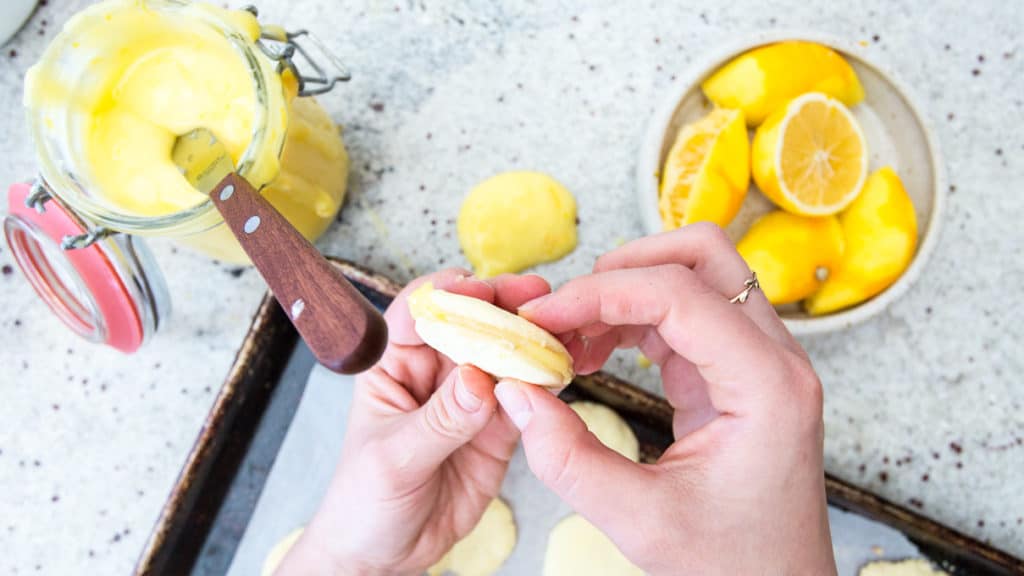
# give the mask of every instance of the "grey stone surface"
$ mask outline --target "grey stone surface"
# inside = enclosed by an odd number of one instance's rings
[[[952,188],[941,243],[918,284],[883,315],[851,331],[804,340],[826,385],[826,460],[829,471],[1003,548],[1024,556],[1024,503],[1018,479],[1024,463],[1021,313],[1023,184],[1024,56],[1019,32],[1024,26],[1024,7],[1015,2],[832,2],[523,2],[349,2],[265,0],[260,5],[268,19],[312,29],[352,67],[354,80],[322,100],[345,131],[353,162],[350,197],[337,225],[319,242],[325,252],[353,259],[405,280],[443,266],[463,265],[452,225],[461,198],[473,184],[498,171],[519,168],[550,172],[577,195],[581,246],[569,257],[536,270],[556,284],[588,271],[595,256],[642,233],[632,191],[634,156],[648,116],[677,71],[721,45],[764,29],[812,30],[863,42],[863,55],[884,64],[909,85],[938,137]],[[132,567],[241,340],[264,287],[255,272],[218,264],[163,239],[152,242],[174,296],[174,320],[142,352],[130,357],[83,343],[64,329],[39,302],[18,272],[0,274],[0,544],[0,573],[124,574]],[[50,0],[0,54],[0,174],[6,182],[31,177],[35,165],[19,103],[23,73],[81,0]],[[636,367],[632,353],[614,357],[609,369],[657,390],[657,374]],[[1,247],[0,267],[14,264],[8,248]]]

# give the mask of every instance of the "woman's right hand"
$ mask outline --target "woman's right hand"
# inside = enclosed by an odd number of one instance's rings
[[[598,370],[616,347],[637,347],[660,368],[667,399],[675,409],[673,424],[676,441],[655,465],[636,464],[603,446],[570,408],[544,389],[509,380],[500,381],[495,392],[502,406],[522,433],[527,460],[536,475],[577,511],[606,533],[635,564],[652,574],[714,574],[835,575],[823,480],[822,387],[807,357],[758,289],[743,303],[729,303],[742,289],[751,272],[718,226],[697,224],[672,232],[637,240],[599,259],[592,275],[573,280],[552,294],[535,299],[519,309],[521,314],[566,340],[580,374]]]

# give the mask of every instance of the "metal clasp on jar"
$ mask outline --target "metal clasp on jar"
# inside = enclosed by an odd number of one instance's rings
[[[85,230],[85,233],[77,235],[66,235],[62,238],[60,246],[62,250],[73,250],[86,248],[103,239],[115,234],[113,230],[103,227],[90,227],[79,219],[79,222]],[[39,179],[33,182],[29,195],[25,199],[25,205],[41,214],[45,212],[45,203],[49,201],[56,201],[48,187],[40,178]],[[75,214],[70,209],[63,210],[69,215]]]
[[[330,92],[338,82],[345,82],[351,79],[351,75],[343,63],[314,36],[306,30],[288,32],[277,26],[262,26],[260,39],[256,43],[265,56],[278,63],[277,70],[279,74],[288,69],[298,81],[298,96],[312,96]],[[304,62],[303,68],[308,67],[313,74],[302,74],[295,61],[296,54],[301,56]],[[258,9],[251,5],[243,9],[258,17]],[[309,48],[303,45],[308,42]],[[326,62],[327,66],[320,62]]]

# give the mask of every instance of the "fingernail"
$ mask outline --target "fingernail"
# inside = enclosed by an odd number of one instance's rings
[[[476,412],[482,404],[482,400],[472,393],[464,381],[463,377],[462,368],[456,368],[457,372],[456,374],[455,397],[456,401],[462,409],[469,413]]]
[[[518,308],[518,312],[523,313],[528,313],[533,311],[537,309],[548,299],[553,295],[551,294],[547,294],[533,299],[527,302]]]
[[[521,431],[523,431],[532,417],[532,407],[529,400],[521,387],[522,385],[515,382],[503,381],[496,386],[495,391],[496,397],[503,408],[510,417],[517,428]]]
[[[455,286],[461,283],[470,283],[490,288],[492,285],[485,280],[479,278],[474,275],[459,274],[453,278],[452,282]]]

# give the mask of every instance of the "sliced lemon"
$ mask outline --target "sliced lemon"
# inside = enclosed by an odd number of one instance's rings
[[[837,213],[850,204],[861,190],[867,174],[868,150],[862,131],[849,110],[840,102],[821,93],[809,93],[795,99],[772,115],[755,133],[752,150],[752,170],[754,179],[761,191],[780,207],[792,213],[808,216],[823,216]]]
[[[771,303],[777,305],[799,301],[816,292],[839,263],[844,250],[844,238],[837,218],[833,216],[812,218],[800,216],[781,211],[776,211],[764,215],[754,223],[737,245],[737,249],[752,270],[756,272],[762,290]]]
[[[737,110],[715,109],[702,119],[681,128],[663,166],[659,195],[659,210],[665,229],[669,230],[698,221],[710,221],[724,227],[734,218],[744,199],[749,185],[749,145],[743,113]]]
[[[859,197],[838,217],[845,241],[844,254],[836,270],[815,294],[806,301],[805,306],[811,315],[825,314],[863,302],[886,289],[906,270],[913,258],[917,243],[917,223],[914,207],[897,174],[889,166],[872,173]]]
[[[757,48],[743,54],[726,64],[701,85],[705,94],[716,106],[742,109],[750,126],[757,126],[788,101],[807,92],[821,92],[838,99],[848,106],[852,106],[864,99],[864,91],[854,70],[837,52],[823,45],[804,41],[786,41]]]

